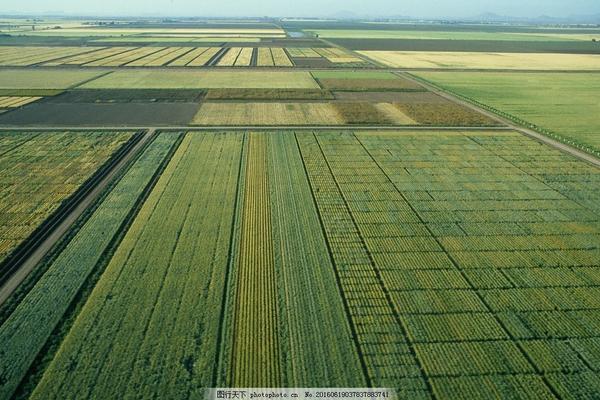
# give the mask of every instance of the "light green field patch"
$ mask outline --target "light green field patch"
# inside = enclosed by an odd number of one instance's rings
[[[417,75],[469,98],[483,103],[554,132],[565,138],[593,148],[600,151],[600,75],[595,73],[510,73],[446,72],[417,73]]]
[[[93,78],[102,74],[102,71],[59,70],[10,70],[3,70],[0,76],[0,89],[66,89],[75,85]]]
[[[391,80],[399,78],[397,76],[389,72],[365,71],[313,71],[312,74],[314,78],[319,79],[379,79],[377,80],[385,79],[389,79]]]
[[[149,71],[117,71],[81,86],[82,88],[95,89],[166,89],[239,88],[245,89],[262,88],[277,88],[288,89],[292,88],[309,89],[319,89],[318,85],[308,72],[274,72],[252,71],[243,72],[233,71],[184,71],[162,70],[153,70]]]

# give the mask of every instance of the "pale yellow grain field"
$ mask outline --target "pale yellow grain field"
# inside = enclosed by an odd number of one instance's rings
[[[600,55],[584,54],[559,54],[537,53],[492,53],[470,52],[410,52],[388,51],[361,51],[360,53],[374,60],[393,68],[430,68],[434,69],[445,68],[476,69],[543,70],[600,70]]]
[[[332,104],[324,103],[273,103],[263,102],[241,103],[204,103],[194,118],[191,124],[200,125],[235,126],[256,125],[277,126],[282,125],[344,125],[344,120]]]
[[[247,47],[242,49],[238,56],[238,57],[235,62],[235,66],[248,66],[251,64],[253,52],[254,49],[250,47],[250,48]]]
[[[242,48],[238,47],[234,47],[229,49],[225,55],[221,57],[221,58],[217,64],[217,66],[233,66],[235,63],[239,55],[242,50]]]

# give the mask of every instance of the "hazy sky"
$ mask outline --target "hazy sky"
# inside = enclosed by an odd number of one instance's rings
[[[600,0],[429,0],[298,0],[294,1],[282,0],[101,0],[1,0],[0,13],[19,12],[33,13],[40,12],[65,12],[71,14],[130,15],[152,14],[190,16],[326,16],[342,11],[348,11],[361,15],[381,16],[390,15],[402,15],[418,17],[462,17],[473,16],[486,12],[491,12],[503,15],[518,16],[565,16],[574,14],[587,15],[600,13]]]

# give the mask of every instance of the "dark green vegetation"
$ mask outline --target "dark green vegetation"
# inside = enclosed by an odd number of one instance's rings
[[[519,41],[497,40],[442,40],[420,39],[362,39],[358,38],[346,39],[329,39],[334,43],[352,50],[370,50],[419,51],[477,52],[536,53],[595,54],[600,54],[600,42],[584,41]]]
[[[199,102],[204,96],[206,92],[199,90],[187,90],[183,89],[177,90],[171,90],[165,89],[161,90],[145,89],[132,90],[122,89],[108,90],[77,89],[67,91],[52,99],[52,102],[61,103],[107,103],[154,102]]]
[[[198,109],[198,102],[133,102],[124,104],[116,103],[86,103],[76,102],[70,103],[46,102],[19,109],[2,115],[0,119],[0,124],[12,126],[80,126],[84,127],[97,126],[149,126],[187,125]]]
[[[591,398],[597,391],[598,297],[600,236],[600,171],[514,132],[277,132],[262,133],[224,132],[187,133],[125,234],[106,258],[107,268],[59,347],[32,394],[32,399],[73,398],[84,392],[89,399],[123,395],[195,397],[200,387],[225,385],[308,386],[326,382],[332,386],[394,386],[406,398],[511,397],[515,395],[543,398],[574,393]],[[7,321],[0,330],[4,349],[17,349],[19,325]],[[179,136],[165,133],[160,136],[162,155]],[[66,274],[68,264],[61,264],[68,246],[53,263]],[[262,341],[252,341],[257,323],[263,328]],[[73,243],[91,237],[81,229]],[[48,289],[43,295],[62,296],[62,290]],[[11,318],[26,311],[27,301]]]

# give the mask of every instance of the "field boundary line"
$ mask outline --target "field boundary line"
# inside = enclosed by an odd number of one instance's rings
[[[598,158],[599,153],[585,146],[580,145],[561,136],[548,131],[538,131],[534,125],[511,115],[452,91],[441,87],[429,81],[409,73],[397,74],[406,78],[423,85],[434,93],[454,102],[468,107],[500,122],[504,124],[513,130],[531,138],[539,142],[543,143],[595,166],[600,168],[600,158]]]

